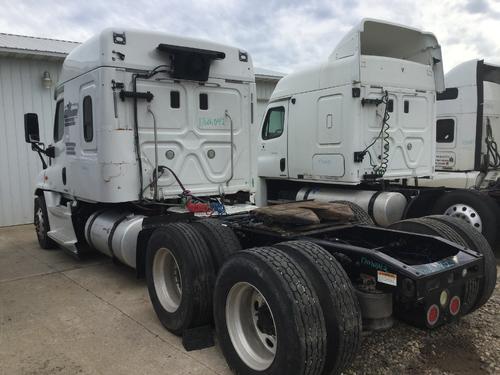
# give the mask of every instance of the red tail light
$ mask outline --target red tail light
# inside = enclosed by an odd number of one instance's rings
[[[449,310],[451,315],[455,316],[459,313],[461,305],[461,301],[459,297],[457,296],[455,296],[451,298],[449,306]]]
[[[431,305],[427,311],[427,323],[431,326],[435,325],[439,319],[440,313],[439,307],[435,304],[433,305]]]

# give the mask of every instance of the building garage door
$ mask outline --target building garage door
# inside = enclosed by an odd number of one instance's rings
[[[31,223],[33,219],[33,184],[41,168],[41,164],[37,154],[31,150],[30,145],[24,142],[24,112],[35,112],[39,115],[41,141],[47,144],[51,142],[53,112],[55,108],[55,103],[53,99],[54,86],[57,81],[61,65],[60,61],[49,61],[40,59],[4,57],[0,57],[0,170],[1,174],[0,183],[0,227],[4,226]],[[49,72],[53,82],[52,88],[45,88],[42,84],[42,78],[45,71]]]

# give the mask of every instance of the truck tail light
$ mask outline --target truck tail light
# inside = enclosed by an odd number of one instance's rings
[[[451,315],[455,316],[459,313],[461,305],[461,301],[459,297],[457,296],[455,296],[451,298],[449,306],[449,310]]]
[[[435,304],[432,304],[427,311],[427,322],[429,326],[432,326],[436,324],[439,319],[440,313],[439,307]]]

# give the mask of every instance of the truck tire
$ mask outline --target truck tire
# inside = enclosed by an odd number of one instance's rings
[[[468,247],[467,241],[458,233],[447,225],[446,224],[427,220],[427,217],[423,217],[419,218],[415,218],[403,220],[393,223],[387,228],[422,234],[441,237],[464,247]]]
[[[34,223],[38,241],[41,248],[46,250],[51,249],[57,248],[57,244],[48,236],[48,232],[50,231],[50,227],[45,200],[43,195],[38,195],[34,200]]]
[[[211,219],[205,219],[190,224],[199,232],[206,242],[210,251],[212,258],[215,270],[217,272],[228,257],[237,251],[241,250],[241,246],[239,241],[232,229],[227,226],[222,224],[219,220]]]
[[[360,206],[352,202],[343,200],[337,200],[335,201],[331,201],[331,203],[337,203],[344,204],[350,207],[353,212],[355,216],[356,221],[360,224],[367,225],[375,225],[373,220],[367,212]]]
[[[349,278],[340,264],[330,253],[320,246],[306,241],[292,241],[281,243],[273,246],[282,250],[292,257],[303,269],[311,281],[318,296],[324,314],[327,336],[327,355],[323,372],[324,375],[340,374],[348,364],[352,362],[359,348],[362,328],[361,310],[353,287]]]
[[[445,192],[436,202],[432,210],[433,214],[445,215],[459,218],[468,223],[481,233],[487,239],[491,246],[494,246],[496,241],[500,215],[497,203],[490,196],[471,190],[454,190],[456,191]]]
[[[155,311],[161,323],[172,333],[180,335],[187,329],[212,324],[212,296],[215,280],[215,273],[214,268],[209,250],[203,238],[190,225],[182,223],[175,223],[157,229],[152,233],[147,245],[146,256],[146,277],[149,294]]]
[[[220,270],[217,280],[214,297],[214,316],[218,341],[229,366],[236,374],[297,375],[318,375],[322,373],[326,352],[326,334],[324,318],[318,298],[310,280],[296,261],[282,251],[271,247],[266,247],[240,251],[229,258]]]
[[[467,241],[456,231],[448,225],[432,220],[427,217],[420,218],[416,218],[403,220],[390,225],[388,229],[393,229],[416,233],[441,237],[462,246],[467,248],[469,247]],[[468,314],[473,308],[480,295],[480,282],[476,278],[466,283],[462,304],[462,315]]]
[[[480,280],[479,292],[479,296],[476,302],[472,308],[471,312],[477,309],[486,303],[493,293],[496,284],[497,278],[496,258],[492,249],[488,242],[483,235],[462,220],[454,217],[443,215],[432,215],[427,218],[438,221],[447,225],[454,229],[458,233],[467,241],[469,248],[483,255],[485,264],[484,267],[484,278]]]

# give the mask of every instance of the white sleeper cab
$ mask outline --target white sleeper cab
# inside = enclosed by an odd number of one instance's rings
[[[492,245],[496,243],[499,212],[498,153],[494,140],[498,130],[498,67],[476,62],[452,70],[447,76],[447,84],[454,86],[445,90],[441,49],[434,35],[400,25],[365,19],[342,39],[326,61],[299,72],[290,74],[279,81],[271,98],[258,144],[258,204],[275,203],[290,199],[312,199],[321,201],[346,200],[360,205],[379,225],[388,226],[404,218],[414,218],[432,214],[443,214],[460,219],[485,235]],[[443,169],[450,169],[439,161],[445,159],[461,165],[461,179],[479,179],[474,183],[491,186],[489,190],[469,189],[472,184],[448,184],[441,179]],[[457,119],[457,135],[455,139],[443,133],[452,121],[449,116]],[[480,174],[480,167],[488,154],[489,166]],[[451,93],[460,91],[457,100],[448,100]],[[453,177],[448,173],[448,179],[458,181],[459,176]],[[440,112],[436,131],[436,109]]]

